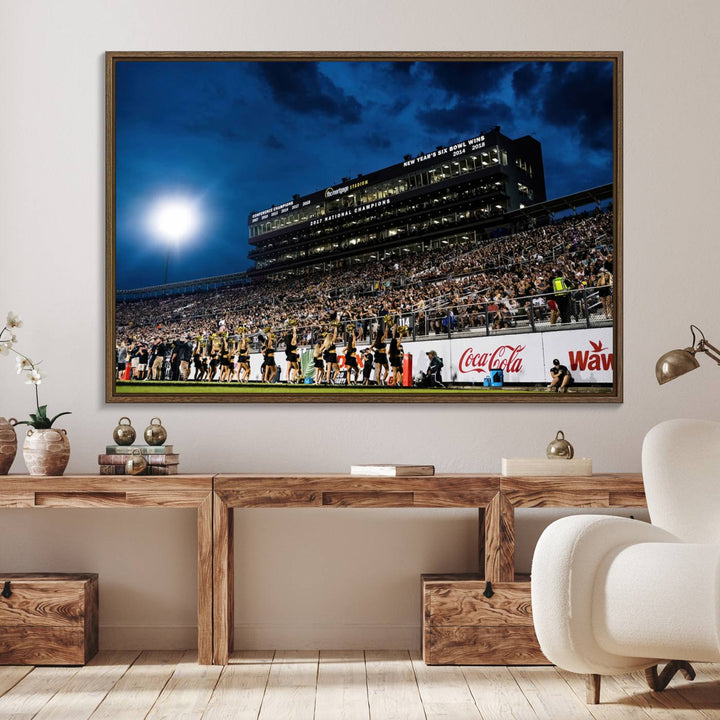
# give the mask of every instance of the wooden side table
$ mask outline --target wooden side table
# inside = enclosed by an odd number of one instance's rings
[[[56,508],[61,507],[84,508],[135,508],[139,507],[196,508],[198,521],[198,663],[212,665],[213,645],[212,589],[212,543],[213,475],[130,476],[80,475],[76,476],[38,477],[19,475],[0,476],[0,508]]]

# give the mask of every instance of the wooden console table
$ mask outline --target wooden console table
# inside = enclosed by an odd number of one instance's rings
[[[516,507],[595,508],[643,507],[645,503],[641,474],[595,475],[591,477],[505,477],[498,475],[438,475],[429,477],[385,478],[338,475],[227,475],[127,476],[84,475],[80,476],[36,477],[21,475],[0,476],[0,508],[117,507],[197,508],[198,525],[198,659],[200,664],[226,664],[233,645],[233,508],[351,507],[366,508],[477,508],[479,521],[477,576],[492,583],[514,583],[514,511]]]
[[[214,628],[213,663],[226,665],[233,646],[233,593],[234,583],[233,560],[233,508],[351,507],[360,508],[477,508],[479,513],[478,552],[478,575],[490,583],[512,583],[514,579],[514,511],[516,507],[599,508],[642,507],[645,501],[641,474],[596,475],[589,477],[506,477],[498,475],[439,475],[427,477],[385,478],[340,475],[227,475],[215,475],[213,511],[213,622]]]
[[[197,508],[198,523],[198,663],[211,665],[213,650],[212,583],[212,541],[213,475],[139,476],[116,476],[94,475],[43,477],[11,475],[0,477],[0,508],[136,508],[140,507]]]

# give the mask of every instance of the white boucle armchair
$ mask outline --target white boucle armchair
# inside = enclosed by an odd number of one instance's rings
[[[644,669],[651,689],[662,690],[679,669],[689,680],[695,677],[690,661],[720,662],[720,423],[694,420],[671,420],[658,425],[647,433],[642,450],[642,471],[651,523],[610,516],[570,516],[552,523],[540,537],[532,562],[532,608],[535,628],[542,651],[551,662],[567,670],[588,675],[588,702],[599,703],[600,677]],[[658,675],[657,664],[668,661],[664,670]]]

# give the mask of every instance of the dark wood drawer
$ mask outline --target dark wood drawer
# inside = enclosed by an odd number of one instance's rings
[[[98,651],[98,574],[0,574],[0,659],[0,664],[28,664],[39,665],[68,664],[77,665],[86,663]]]
[[[549,664],[540,649],[533,627],[529,577],[517,576],[515,582],[487,584],[479,575],[422,575],[423,605],[423,658],[427,664],[505,665]]]

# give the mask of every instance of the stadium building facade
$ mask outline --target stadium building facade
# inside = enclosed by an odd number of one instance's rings
[[[505,213],[545,201],[546,196],[541,144],[529,135],[513,140],[495,129],[449,146],[438,146],[434,151],[404,158],[403,162],[354,178],[344,178],[340,184],[303,196],[295,195],[291,200],[248,215],[250,256],[255,265],[248,275],[263,276],[299,275],[322,269],[346,267],[372,259],[382,259],[414,250],[429,250],[462,241],[486,236],[502,223]]]

